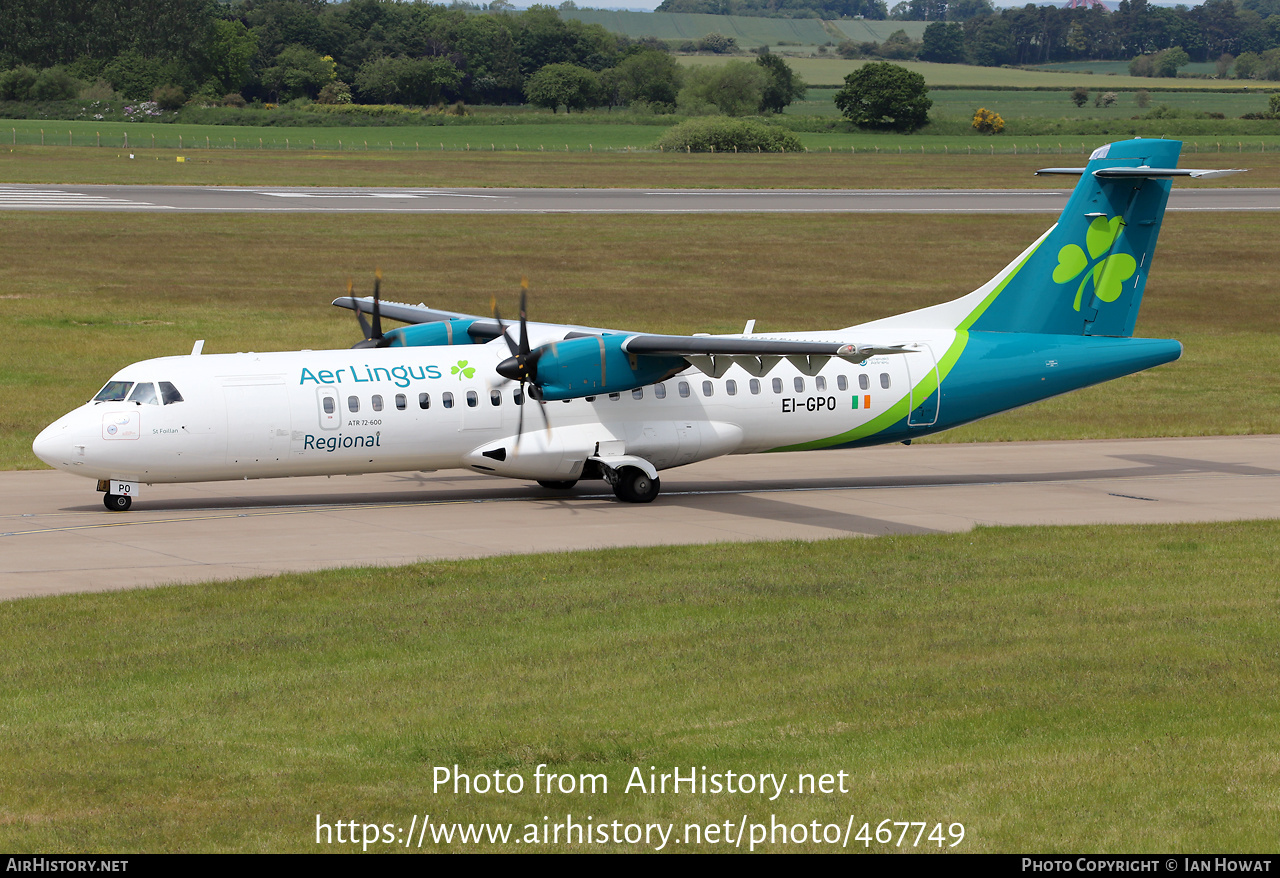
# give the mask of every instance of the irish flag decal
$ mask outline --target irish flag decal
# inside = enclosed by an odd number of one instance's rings
[[[869,409],[871,406],[871,395],[869,394],[860,396],[854,395],[852,402],[853,409]]]

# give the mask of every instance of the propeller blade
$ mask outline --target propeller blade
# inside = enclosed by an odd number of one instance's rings
[[[529,284],[527,276],[522,276],[521,287],[522,287],[520,303],[520,332],[519,353],[527,355],[530,351],[527,324],[527,293]]]
[[[353,309],[361,329],[362,340],[368,340],[371,335],[371,329],[361,309],[357,306]],[[348,297],[353,297],[353,282],[349,277],[347,289]]]
[[[524,407],[528,400],[527,396],[524,392],[524,386],[522,382],[517,392],[520,394],[520,400],[518,416],[517,433],[515,443],[513,450],[513,455],[518,453],[519,448],[523,435]]]
[[[550,438],[551,430],[550,420],[545,408],[546,405],[544,400],[540,399],[538,401],[539,404],[538,409],[542,416],[548,440]]]
[[[514,341],[507,333],[505,324],[500,316],[495,297],[491,297],[491,307],[492,313],[500,328],[501,334],[512,356],[516,356],[519,352]]]
[[[380,313],[380,284],[382,277],[380,268],[375,270],[375,282],[373,294],[372,323],[372,334],[369,336],[376,341],[382,341],[383,337]]]

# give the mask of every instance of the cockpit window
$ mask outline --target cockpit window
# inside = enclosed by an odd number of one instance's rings
[[[184,401],[182,395],[172,383],[161,381],[159,387],[163,403],[165,405],[182,402]]]
[[[129,397],[129,401],[139,404],[159,405],[160,404],[156,394],[154,384],[148,382],[143,383],[138,383]]]
[[[93,402],[114,401],[122,401],[126,399],[133,383],[128,381],[111,381],[106,384],[94,398]]]

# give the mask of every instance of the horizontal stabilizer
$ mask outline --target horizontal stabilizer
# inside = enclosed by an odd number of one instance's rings
[[[1155,178],[1188,177],[1198,179],[1214,179],[1244,172],[1248,169],[1190,169],[1139,167],[1112,167],[1098,169],[1092,172],[1094,177],[1102,179],[1131,178]],[[1080,176],[1085,172],[1086,168],[1063,168],[1046,168],[1035,171],[1036,175],[1069,175]]]

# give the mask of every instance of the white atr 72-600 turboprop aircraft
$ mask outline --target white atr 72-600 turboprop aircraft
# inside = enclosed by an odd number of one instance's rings
[[[1086,167],[1042,170],[1081,177],[1058,222],[988,283],[958,300],[839,330],[722,336],[670,336],[527,322],[522,304],[518,329],[484,318],[368,299],[340,298],[333,303],[357,311],[366,339],[350,350],[199,355],[151,359],[122,368],[93,399],[43,430],[32,444],[36,455],[54,467],[97,480],[108,510],[127,510],[142,484],[459,468],[566,489],[583,479],[605,479],[621,501],[650,502],[659,494],[658,471],[726,454],[861,446],[904,441],[1174,360],[1182,354],[1179,341],[1131,338],[1173,177],[1213,177],[1235,171],[1178,170],[1178,142],[1135,138],[1097,149]],[[381,316],[412,324],[382,333]]]

